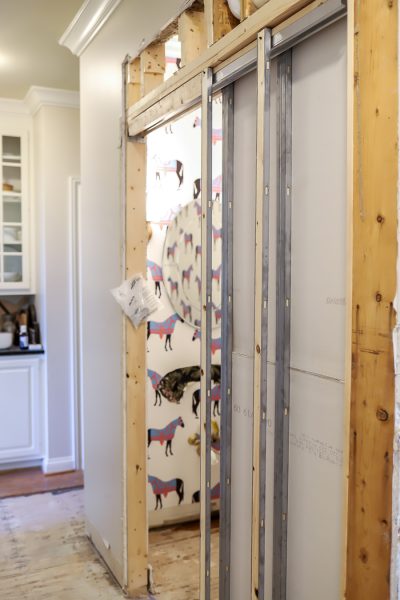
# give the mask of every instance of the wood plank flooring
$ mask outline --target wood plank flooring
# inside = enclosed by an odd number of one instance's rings
[[[40,467],[35,468],[20,469],[9,471],[0,471],[0,499],[11,497],[28,495],[58,490],[73,489],[83,487],[84,483],[83,475],[83,471],[73,471],[59,474],[49,475],[44,475]]]

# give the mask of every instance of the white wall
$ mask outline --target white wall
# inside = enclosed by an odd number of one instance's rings
[[[180,4],[180,0],[149,0],[144,4],[138,0],[123,0],[101,31],[84,52],[80,59],[81,78],[82,267],[83,293],[82,319],[83,323],[83,386],[85,433],[85,497],[87,525],[99,550],[119,580],[123,583],[123,472],[122,387],[123,380],[122,325],[121,312],[108,290],[122,281],[122,224],[121,197],[120,128],[122,84],[121,77],[121,64],[126,54],[135,55],[143,38],[148,38],[166,23]]]
[[[36,208],[37,270],[37,304],[46,354],[45,391],[45,456],[43,468],[45,472],[54,472],[74,468],[73,408],[70,355],[71,331],[70,304],[70,242],[69,219],[69,177],[79,175],[80,165],[79,140],[79,109],[52,106],[41,106],[34,116],[34,165]]]

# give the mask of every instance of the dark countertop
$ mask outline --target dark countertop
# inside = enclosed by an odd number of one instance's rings
[[[12,346],[12,347],[5,349],[0,349],[0,357],[5,356],[18,356],[37,355],[41,355],[45,353],[45,349],[37,350],[22,350],[18,347],[16,346]]]

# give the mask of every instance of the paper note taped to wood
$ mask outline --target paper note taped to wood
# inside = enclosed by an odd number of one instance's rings
[[[149,287],[146,281],[141,274],[137,274],[132,277],[124,281],[120,287],[110,290],[113,296],[136,328],[154,312],[159,308],[160,304],[156,297]]]

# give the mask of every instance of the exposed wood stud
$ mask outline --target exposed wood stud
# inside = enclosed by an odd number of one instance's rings
[[[210,46],[219,40],[237,26],[239,22],[231,12],[227,3],[226,0],[206,0],[204,1],[207,30],[208,45]]]
[[[143,97],[163,83],[165,70],[165,45],[162,43],[154,43],[148,47],[141,53],[140,58],[141,82],[141,93]]]
[[[350,418],[350,447],[347,528],[347,577],[346,598],[353,600],[389,600],[389,584],[391,539],[392,505],[392,462],[394,433],[393,420],[385,417],[394,413],[394,367],[392,343],[392,332],[395,322],[395,312],[392,304],[396,291],[398,150],[397,143],[398,121],[398,60],[397,55],[398,33],[398,3],[378,2],[374,0],[364,0],[349,3],[349,77],[352,102],[350,113],[353,117],[353,136],[350,140],[350,164],[353,196],[352,295],[352,364]],[[383,223],[376,218],[379,214],[386,215]]]
[[[139,101],[142,96],[141,93],[141,79],[140,58],[134,58],[128,65],[128,74],[127,81],[128,79],[127,90],[127,108],[131,107],[134,104]]]
[[[204,12],[188,10],[183,13],[178,19],[178,34],[181,44],[181,66],[187,65],[200,55],[207,48],[207,40],[205,22]]]
[[[245,19],[255,12],[256,8],[252,0],[241,0],[241,6],[240,4],[241,12],[241,20]]]
[[[305,7],[310,4],[310,0],[271,0],[229,33],[204,52],[189,65],[185,67],[173,77],[169,79],[158,88],[139,101],[135,106],[130,108],[128,116],[130,136],[139,135],[149,124],[149,113],[158,117],[163,114],[159,104],[183,85],[193,80],[209,66],[215,68],[219,65],[254,42],[260,30],[265,27],[273,28],[289,19]],[[207,14],[211,5],[209,0],[205,4],[207,28],[209,21]]]
[[[126,510],[127,532],[127,591],[130,596],[146,590],[147,584],[148,554],[148,522],[146,497],[147,481],[146,422],[146,329],[144,323],[136,330],[130,322],[126,320],[126,367],[128,376],[126,380]],[[127,277],[139,272],[146,273],[147,239],[145,191],[146,181],[146,143],[127,143],[126,229],[126,265]]]
[[[165,70],[165,45],[162,43],[154,43],[148,47],[142,52],[140,56],[141,64],[141,68],[143,73],[153,73],[164,74]]]

